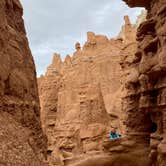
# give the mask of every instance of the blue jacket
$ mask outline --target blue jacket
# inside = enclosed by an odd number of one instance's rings
[[[120,138],[119,134],[117,132],[114,134],[110,133],[110,138],[111,140],[116,138]]]

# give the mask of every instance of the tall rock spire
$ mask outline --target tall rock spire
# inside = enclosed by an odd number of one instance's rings
[[[78,58],[82,55],[82,52],[81,47],[79,42],[76,42],[75,47],[76,50],[73,55],[72,59],[74,60]]]

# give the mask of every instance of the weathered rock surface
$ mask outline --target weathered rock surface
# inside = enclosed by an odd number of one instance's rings
[[[89,154],[93,155],[95,160],[96,153],[100,153],[99,156],[104,154],[103,149],[103,141],[109,134],[112,127],[116,128],[122,135],[125,129],[123,123],[125,117],[121,110],[122,107],[121,102],[122,96],[124,96],[126,92],[122,83],[126,80],[123,74],[129,72],[125,67],[125,73],[121,68],[120,63],[124,59],[130,62],[134,57],[134,52],[136,52],[136,42],[135,37],[137,26],[133,26],[130,22],[128,16],[125,16],[125,23],[117,39],[109,39],[105,36],[101,35],[96,35],[92,32],[87,32],[87,40],[82,49],[78,42],[75,46],[76,50],[72,57],[67,56],[64,62],[61,61],[59,54],[55,54],[52,64],[48,68],[46,74],[38,79],[40,100],[41,104],[41,118],[44,130],[48,137],[48,155],[52,165],[74,165],[80,160],[86,165],[84,162]]]
[[[166,110],[165,112],[166,104],[165,96],[166,88],[165,89],[166,81],[165,75],[166,71],[166,65],[165,61],[166,57],[166,0],[150,1],[143,1],[125,0],[130,7],[142,6],[147,9],[147,20],[140,25],[137,32],[138,49],[135,55],[136,60],[130,65],[130,69],[135,70],[128,75],[131,75],[129,79],[125,83],[127,92],[128,92],[126,96],[123,101],[123,108],[127,115],[127,120],[126,122],[128,133],[134,139],[138,140],[142,134],[141,142],[146,148],[148,150],[149,158],[147,157],[147,161],[150,158],[154,166],[162,166],[166,165],[166,157],[165,159],[166,151]]]
[[[101,145],[102,139],[105,134],[109,132],[111,125],[110,121],[115,121],[116,126],[118,120],[119,110],[115,108],[115,109],[111,116],[107,113],[112,111],[108,102],[110,101],[111,93],[116,93],[120,86],[120,82],[118,77],[120,70],[120,65],[118,65],[120,48],[122,44],[121,40],[111,41],[104,36],[97,35],[96,34],[88,32],[88,40],[81,51],[78,42],[76,45],[76,51],[72,58],[68,55],[62,64],[59,55],[55,55],[53,62],[48,68],[47,72],[43,79],[43,81],[39,80],[39,88],[42,112],[42,118],[44,129],[48,137],[49,149],[52,153],[54,158],[58,156],[57,153],[62,153],[60,154],[65,159],[66,155],[68,157],[94,150],[101,150],[102,146]],[[110,64],[112,64],[114,71],[110,68],[112,68]],[[53,158],[53,164],[57,164],[56,163]],[[111,44],[114,42],[115,46]]]
[[[24,27],[23,19],[22,18],[23,10],[19,0],[0,0],[0,68],[0,165],[7,166],[39,166],[44,165],[44,154],[46,150],[46,139],[42,132],[40,120],[39,102],[37,86],[36,75],[34,63],[28,44]]]

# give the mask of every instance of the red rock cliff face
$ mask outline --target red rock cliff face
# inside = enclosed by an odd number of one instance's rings
[[[128,94],[124,99],[124,109],[127,113],[128,117],[126,122],[129,136],[131,134],[133,138],[140,139],[138,138],[142,137],[142,142],[148,150],[150,147],[149,157],[152,161],[153,165],[160,166],[166,165],[166,157],[165,159],[166,151],[166,111],[165,113],[166,105],[166,99],[165,101],[166,90],[165,86],[166,84],[166,80],[165,76],[166,70],[166,0],[150,1],[134,1],[126,0],[129,6],[133,7],[140,6],[146,7],[147,11],[147,20],[140,25],[137,32],[138,49],[136,55],[135,54],[136,59],[131,66],[134,71],[130,73],[131,78],[135,79],[129,79],[126,83],[126,87]]]
[[[136,47],[135,35],[136,31],[136,27],[131,24],[129,19],[126,15],[125,20],[125,24],[122,29],[122,30],[117,39],[109,39],[105,36],[101,35],[96,35],[92,32],[88,32],[87,36],[87,40],[82,49],[78,42],[75,46],[76,50],[73,57],[67,56],[64,62],[61,61],[60,55],[55,54],[52,64],[47,69],[45,76],[41,76],[38,80],[39,86],[39,92],[41,104],[41,117],[44,130],[48,137],[48,155],[52,165],[71,165],[79,159],[84,159],[88,156],[82,157],[84,153],[96,155],[98,153],[103,153],[103,142],[105,138],[109,136],[109,133],[112,127],[116,128],[121,133],[125,132],[123,122],[125,118],[121,111],[121,100],[124,90],[123,82],[126,79],[122,77],[124,74],[119,63],[124,59],[129,60],[133,58]],[[125,50],[123,54],[121,52]]]
[[[40,118],[38,92],[37,88],[36,75],[34,62],[29,48],[22,17],[23,11],[22,7],[19,0],[1,0],[0,3],[0,71],[0,165],[7,165],[18,166],[29,165],[38,166],[43,165],[44,154],[46,149],[46,140],[43,135],[39,118]]]
[[[118,126],[118,119],[119,111],[116,107],[109,117],[108,112],[112,111],[108,103],[111,97],[110,93],[116,93],[118,88],[120,87],[120,81],[118,77],[120,70],[120,65],[118,65],[120,48],[123,42],[119,41],[111,41],[106,37],[89,32],[87,41],[82,50],[78,42],[76,45],[76,51],[73,56],[74,57],[67,56],[64,62],[62,62],[59,55],[55,55],[53,62],[48,68],[47,72],[42,81],[40,77],[39,84],[39,88],[42,111],[43,125],[48,136],[49,144],[49,150],[52,151],[52,157],[55,158],[59,155],[57,151],[65,158],[68,157],[73,157],[87,151],[98,150],[102,149],[101,143],[104,135],[108,135],[111,125],[110,121],[115,122]],[[54,159],[53,164],[55,163],[57,159]],[[114,66],[114,70],[110,69]]]

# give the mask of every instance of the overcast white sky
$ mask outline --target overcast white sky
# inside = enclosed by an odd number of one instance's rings
[[[62,60],[68,54],[72,55],[74,48],[75,43],[78,41],[82,44],[86,41],[86,31],[92,31],[98,34],[102,34],[106,35],[110,37],[116,36],[119,32],[123,23],[123,15],[129,15],[132,22],[134,22],[142,9],[138,8],[133,9],[129,8],[120,0],[21,0],[22,4],[24,8],[24,17],[26,29],[30,45],[37,69],[38,76],[45,73],[46,67],[50,64],[52,60],[52,56],[54,52],[62,54]]]

